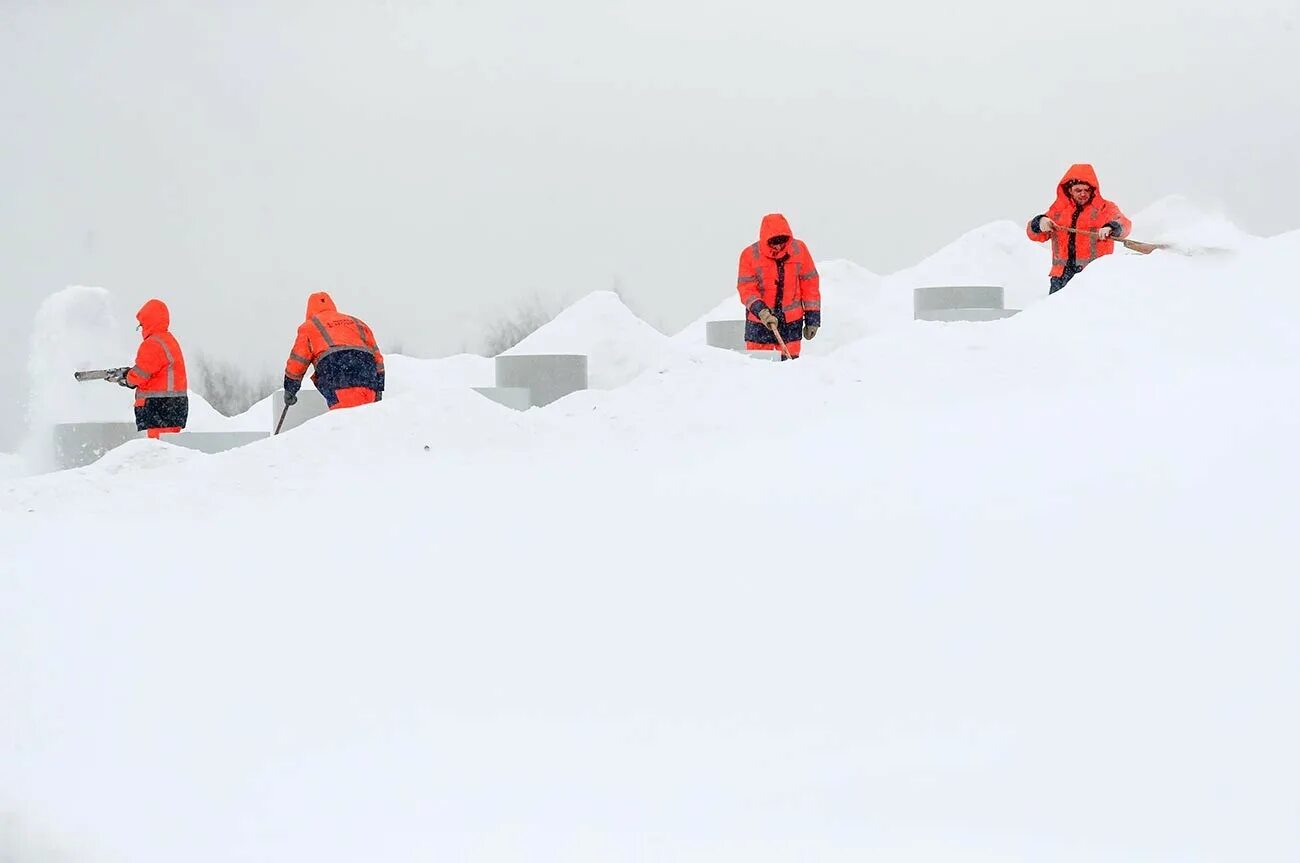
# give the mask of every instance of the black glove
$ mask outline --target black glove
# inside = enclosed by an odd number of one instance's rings
[[[291,392],[285,391],[284,404],[287,406],[292,406],[296,404],[298,400],[297,393],[295,392]]]
[[[378,390],[375,394],[375,401],[378,402],[382,400],[383,394],[383,390]]]

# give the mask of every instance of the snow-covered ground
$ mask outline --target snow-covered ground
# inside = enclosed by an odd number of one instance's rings
[[[1293,861],[1300,844],[1300,650],[1294,526],[1300,515],[1298,374],[1300,232],[1243,243],[1217,256],[1117,255],[1096,263],[1048,301],[1043,250],[1001,222],[970,233],[913,270],[879,278],[849,264],[824,265],[826,328],[799,363],[767,364],[645,333],[607,296],[596,294],[535,336],[537,350],[591,351],[594,389],[521,414],[464,389],[491,366],[463,357],[440,378],[437,361],[389,360],[390,396],[376,406],[324,416],[281,436],[213,457],[138,440],[83,469],[0,483],[0,694],[0,859],[99,861],[1007,861]],[[870,321],[919,279],[998,277],[1024,313],[998,323],[958,324]]]

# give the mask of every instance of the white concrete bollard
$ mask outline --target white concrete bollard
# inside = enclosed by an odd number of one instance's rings
[[[1018,310],[1005,310],[1004,305],[1004,289],[1000,286],[967,285],[917,287],[913,292],[914,320],[931,321],[985,321],[1001,319],[1016,314]]]
[[[541,354],[498,355],[495,359],[495,382],[497,388],[527,388],[530,392],[530,402],[532,406],[544,406],[570,393],[586,389],[588,381],[588,357],[583,355]]]
[[[741,351],[746,351],[745,334],[745,320],[740,320],[706,321],[706,343],[712,347]]]
[[[772,350],[749,350],[745,340],[746,321],[742,320],[706,321],[706,341],[709,346],[736,351],[754,359],[773,361],[782,359],[779,346]]]
[[[299,391],[297,403],[290,407],[281,428],[281,433],[301,425],[311,419],[328,412],[328,405],[323,396],[313,388],[305,387]],[[273,432],[284,408],[284,391],[282,389],[275,392],[272,399],[272,414],[269,427]]]

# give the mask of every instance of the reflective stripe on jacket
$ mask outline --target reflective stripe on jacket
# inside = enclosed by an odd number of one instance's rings
[[[1116,239],[1126,237],[1131,230],[1131,222],[1114,203],[1103,198],[1093,166],[1086,164],[1075,164],[1067,171],[1057,186],[1056,200],[1044,215],[1057,225],[1094,233],[1102,227],[1109,225],[1113,230],[1112,236]],[[1035,216],[1026,227],[1027,236],[1036,242],[1052,241],[1052,261],[1051,276],[1058,277],[1064,274],[1068,265],[1076,272],[1098,258],[1113,253],[1115,246],[1113,239],[1100,240],[1092,236],[1059,230],[1049,233],[1037,230],[1041,216]],[[1077,182],[1088,183],[1094,190],[1091,200],[1080,208],[1068,193],[1067,188]]]
[[[813,258],[805,243],[793,237],[787,220],[780,214],[768,214],[762,219],[759,241],[745,248],[740,255],[737,280],[737,290],[749,321],[757,321],[760,310],[769,309],[782,321],[788,323],[803,319],[808,324],[820,326],[820,280]],[[766,242],[773,236],[787,236],[791,238],[783,249],[775,252]]]

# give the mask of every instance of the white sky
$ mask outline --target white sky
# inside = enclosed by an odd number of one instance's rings
[[[383,342],[426,356],[475,346],[486,322],[536,293],[555,301],[619,284],[635,309],[661,328],[681,326],[734,288],[735,259],[766,211],[783,210],[818,258],[847,257],[879,272],[909,265],[974,226],[999,218],[1025,219],[1043,210],[1064,167],[1077,160],[1096,164],[1106,193],[1130,213],[1172,192],[1220,207],[1243,228],[1263,235],[1300,227],[1300,0],[1241,0],[1232,4],[1165,0],[1087,7],[1058,3],[907,3],[560,0],[556,2],[60,2],[3,0],[0,19],[0,293],[6,302],[0,363],[22,370],[32,316],[42,297],[69,284],[102,284],[120,298],[125,319],[150,295],[167,299],[186,348],[279,370],[310,290],[331,289],[342,308],[369,320]],[[21,387],[0,392],[0,446],[16,425]]]

